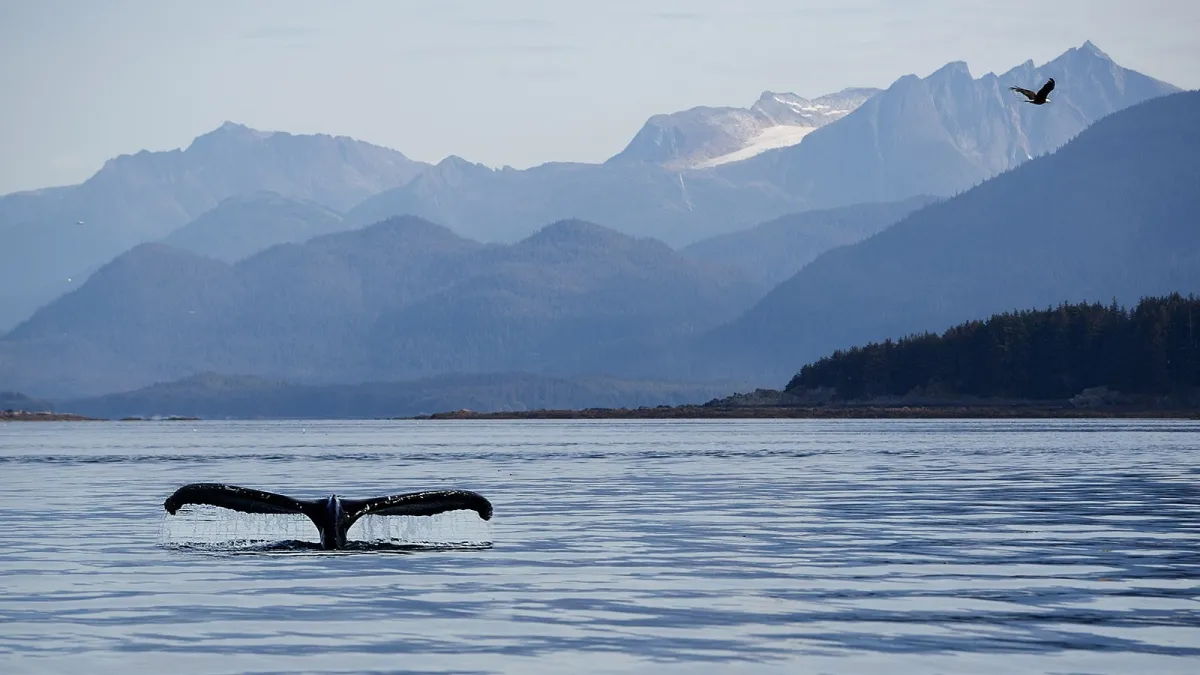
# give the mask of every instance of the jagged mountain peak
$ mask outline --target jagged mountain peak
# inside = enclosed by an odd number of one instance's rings
[[[927,79],[936,79],[952,77],[959,77],[963,76],[974,79],[970,71],[968,63],[964,61],[958,60],[949,62],[932,73]]]
[[[1068,71],[1098,67],[1104,70],[1118,69],[1122,71],[1126,71],[1106,53],[1089,40],[1078,47],[1071,47],[1058,56],[1039,66],[1031,58],[1000,75],[999,78],[1006,81],[1014,77],[1026,77],[1034,73],[1044,73],[1055,77],[1060,81]]]
[[[480,163],[472,162],[460,156],[451,154],[446,157],[435,165],[438,170],[457,169],[482,169],[491,170],[485,165]]]
[[[282,133],[286,136],[292,135],[285,132],[267,131],[255,129],[244,124],[226,120],[217,128],[196,138],[217,136],[232,137],[245,137],[262,139],[269,138],[277,134]]]
[[[1176,87],[1117,65],[1094,45],[1086,42],[1037,67],[1029,60],[999,76],[990,73],[974,79],[964,61],[952,61],[923,78],[910,74],[896,79],[892,85],[837,122],[824,127],[797,146],[783,148],[719,170],[726,179],[770,181],[789,194],[809,201],[811,207],[833,207],[867,201],[894,201],[920,194],[949,196],[1058,147],[1098,119],[1141,101],[1178,91]],[[1048,106],[1030,106],[1007,88],[1014,86],[1038,89],[1051,76],[1058,82]]]
[[[1103,51],[1098,47],[1089,39],[1084,42],[1079,48],[1074,48],[1068,52],[1082,52],[1098,58],[1102,58],[1106,60],[1112,60],[1107,53]]]
[[[854,110],[878,91],[866,88],[850,88],[811,100],[790,92],[763,91],[750,108],[697,106],[680,112],[652,115],[624,150],[608,160],[614,163],[647,162],[674,169],[705,168],[746,158],[773,148],[784,147],[798,143],[811,131],[837,120]]]
[[[456,155],[449,155],[433,166],[427,169],[413,181],[413,185],[423,192],[429,193],[450,187],[461,186],[475,178],[484,176],[494,173],[493,169],[481,163],[475,163]]]
[[[1049,62],[1047,65],[1058,63],[1100,62],[1116,65],[1112,58],[1106,53],[1089,40],[1078,47],[1071,47],[1058,57]]]
[[[302,142],[309,140],[303,136],[296,137],[286,132],[258,130],[240,123],[227,120],[217,127],[194,138],[182,151],[188,157],[201,157],[216,152],[254,152],[253,148],[270,142],[279,143],[286,143],[294,138]],[[315,135],[309,138],[319,138]]]

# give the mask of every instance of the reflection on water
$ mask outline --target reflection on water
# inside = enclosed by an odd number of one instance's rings
[[[326,550],[318,543],[300,540],[284,540],[232,540],[215,543],[204,543],[192,542],[164,544],[164,548],[179,551],[191,551],[216,555],[253,554],[308,554],[331,555],[400,553],[405,554],[434,551],[457,551],[484,550],[492,546],[488,544],[418,544],[396,543],[385,541],[351,541],[337,550]]]
[[[1194,673],[1200,656],[1200,424],[1151,421],[1000,421],[301,422],[297,423],[0,424],[0,547],[0,672],[459,672]],[[491,522],[462,511],[426,518],[379,518],[354,525],[350,551],[315,551],[316,531],[308,519],[198,511],[166,517],[161,501],[181,484],[222,481],[310,498],[336,493],[352,497],[457,487],[480,491],[496,506]]]

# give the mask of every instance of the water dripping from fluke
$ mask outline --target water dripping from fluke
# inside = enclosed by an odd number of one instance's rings
[[[426,491],[366,499],[344,499],[337,495],[315,500],[298,500],[282,495],[234,486],[213,483],[184,485],[163,503],[166,511],[160,526],[160,545],[172,549],[217,552],[309,552],[313,551],[400,552],[491,549],[489,522],[493,511],[490,502],[477,493],[463,490]]]

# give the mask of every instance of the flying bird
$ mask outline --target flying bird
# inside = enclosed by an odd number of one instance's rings
[[[1042,105],[1048,102],[1048,96],[1055,86],[1055,80],[1051,77],[1036,93],[1028,89],[1012,86],[1010,89],[1027,97],[1027,102],[1036,105]]]

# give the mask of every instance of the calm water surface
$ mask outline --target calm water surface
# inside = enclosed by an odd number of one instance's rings
[[[0,673],[568,673],[1200,673],[1200,424],[1183,422],[1103,421],[770,421],[520,422],[271,422],[0,424]],[[224,481],[308,498],[336,493],[356,497],[452,486],[480,491],[493,501],[496,517],[487,523],[466,512],[362,524],[351,534],[436,544],[426,549],[339,552],[239,550],[237,538],[316,539],[306,524],[254,516],[166,515],[160,504],[179,484]]]

